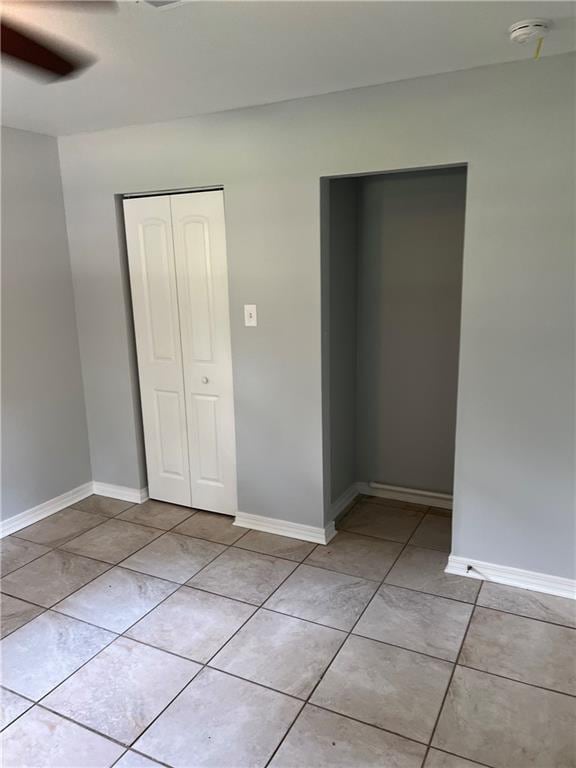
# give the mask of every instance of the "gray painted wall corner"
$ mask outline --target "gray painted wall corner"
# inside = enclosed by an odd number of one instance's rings
[[[2,505],[2,518],[6,519],[54,498],[91,480],[90,459],[72,281],[65,222],[57,143],[53,137],[3,127],[2,132]]]

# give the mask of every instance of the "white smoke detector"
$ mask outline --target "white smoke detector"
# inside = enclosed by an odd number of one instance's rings
[[[548,32],[552,26],[552,22],[546,19],[530,19],[513,23],[508,30],[511,41],[522,44],[543,38]]]

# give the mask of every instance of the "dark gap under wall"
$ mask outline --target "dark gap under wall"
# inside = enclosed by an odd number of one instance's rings
[[[333,502],[356,481],[377,481],[390,485],[452,494],[453,481],[466,183],[466,168],[456,168],[386,174],[330,180],[329,198],[329,433],[331,496]]]

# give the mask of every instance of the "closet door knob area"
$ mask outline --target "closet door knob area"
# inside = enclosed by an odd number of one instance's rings
[[[237,509],[235,435],[226,247],[223,191],[212,191],[125,198],[124,213],[140,386],[149,493],[151,498],[226,514],[235,514]]]

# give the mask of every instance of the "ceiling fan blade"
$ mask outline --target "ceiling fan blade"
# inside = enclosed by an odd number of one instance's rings
[[[95,61],[94,57],[78,50],[73,50],[61,43],[49,40],[35,32],[3,19],[0,23],[1,29],[1,42],[0,46],[2,55],[34,68],[45,76],[51,76],[53,80],[69,77],[86,68]]]
[[[45,0],[45,2],[55,5],[59,8],[64,8],[67,6],[76,10],[103,11],[118,11],[118,2],[115,0]]]
[[[29,5],[51,7],[57,10],[92,11],[114,11],[118,10],[118,4],[117,0],[4,0],[4,6],[24,6]]]

